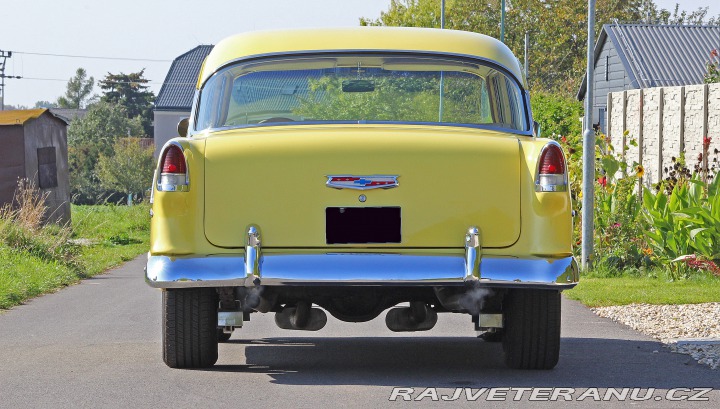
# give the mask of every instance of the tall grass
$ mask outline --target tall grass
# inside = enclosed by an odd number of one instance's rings
[[[123,206],[105,205],[72,207],[73,225],[60,226],[55,224],[44,224],[44,218],[47,213],[45,202],[46,196],[27,180],[20,180],[13,205],[6,205],[0,209],[0,309],[9,308],[22,302],[28,298],[39,295],[103,272],[146,251],[149,243],[149,207],[143,204],[135,206]]]
[[[42,193],[29,179],[20,179],[14,196],[13,204],[7,204],[0,209],[0,241],[17,252],[24,252],[48,262],[56,262],[67,267],[78,274],[82,274],[82,265],[78,257],[78,248],[71,243],[72,231],[70,227],[44,223],[47,212],[46,199],[48,193]]]

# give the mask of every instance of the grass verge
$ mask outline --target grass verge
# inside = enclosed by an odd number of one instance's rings
[[[579,284],[573,289],[562,292],[568,298],[577,300],[590,307],[597,307],[638,303],[655,304],[690,304],[712,302],[720,302],[720,278],[708,274],[697,274],[688,279],[673,281],[668,280],[661,274],[656,277],[640,276],[629,276],[601,277],[593,276],[581,277]]]
[[[87,276],[92,276],[136,257],[140,254],[147,252],[149,247],[149,205],[143,204],[134,206],[73,206],[73,241],[80,244],[80,252]]]
[[[84,278],[96,275],[146,252],[149,246],[149,205],[125,206],[106,205],[102,206],[72,206],[72,230],[62,229],[53,225],[42,227],[38,225],[28,226],[17,220],[0,219],[0,309],[6,309],[19,304],[27,299],[74,283]]]

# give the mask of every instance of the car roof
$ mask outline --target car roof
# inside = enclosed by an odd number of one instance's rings
[[[506,45],[494,38],[481,34],[462,31],[425,28],[395,27],[348,27],[344,28],[328,28],[258,31],[239,34],[226,38],[216,45],[205,61],[198,79],[198,88],[213,74],[228,63],[246,58],[281,54],[320,51],[408,51],[464,55],[483,58],[494,62],[504,67],[523,84],[524,78],[519,62]]]

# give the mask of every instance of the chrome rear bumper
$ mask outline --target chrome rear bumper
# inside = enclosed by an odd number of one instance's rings
[[[396,285],[444,286],[471,283],[478,285],[497,287],[522,287],[565,289],[574,287],[579,279],[578,266],[573,256],[557,258],[482,256],[481,231],[476,227],[470,227],[465,234],[465,255],[420,255],[385,253],[353,253],[261,254],[260,230],[255,226],[249,226],[246,237],[245,257],[221,255],[175,257],[149,255],[146,271],[146,280],[150,286],[158,288],[211,287],[236,286],[311,286],[322,285],[363,286]]]
[[[467,277],[466,258],[461,256],[385,254],[369,253],[327,253],[323,254],[264,254],[258,264],[258,274],[253,273],[247,274],[245,257],[231,256],[182,257],[149,256],[146,271],[146,280],[150,286],[159,288],[211,287],[230,286],[347,285],[351,286],[400,285],[406,286],[419,285],[439,286],[456,285],[472,282],[485,286],[569,289],[576,285],[579,278],[578,267],[574,257],[557,258],[524,258],[485,256],[480,260],[477,270],[473,275]]]

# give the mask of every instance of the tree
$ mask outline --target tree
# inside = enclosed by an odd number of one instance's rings
[[[48,101],[43,100],[39,101],[36,101],[34,108],[58,108],[58,104]]]
[[[77,68],[75,76],[69,79],[67,86],[65,95],[58,98],[57,105],[61,108],[79,109],[83,107],[83,103],[88,97],[92,91],[95,82],[93,77],[87,78],[87,72],[82,68]]]
[[[122,73],[118,74],[108,73],[103,80],[100,81],[100,87],[104,93],[101,100],[105,102],[122,105],[126,110],[128,118],[140,117],[145,135],[152,135],[153,105],[155,96],[148,88],[146,84],[150,81],[144,78],[144,69],[138,72],[127,74]]]
[[[573,138],[582,134],[581,123],[580,119],[583,114],[583,104],[575,98],[570,96],[564,96],[547,92],[534,92],[531,97],[531,104],[533,108],[533,118],[540,124],[543,137],[551,137],[554,135],[557,139],[561,136]]]
[[[694,25],[706,24],[715,25],[719,24],[720,22],[717,17],[711,17],[706,20],[708,9],[708,7],[700,7],[694,11],[688,12],[684,10],[680,10],[680,4],[676,3],[675,7],[672,13],[668,10],[664,9],[659,9],[653,4],[652,6],[648,6],[647,22],[657,24],[671,24],[675,25],[679,24]]]
[[[572,0],[507,0],[505,43],[518,56],[523,56],[525,32],[529,33],[531,42],[529,54],[529,82],[533,90],[554,92],[569,95],[576,93],[586,67],[587,19],[587,2]],[[695,23],[706,18],[702,10],[690,13],[676,11],[673,18],[667,10],[659,10],[652,0],[597,0],[596,37],[603,25],[611,22],[664,21],[671,23]],[[500,0],[446,0],[446,28],[477,32],[495,37],[500,37]],[[383,12],[378,20],[360,19],[360,25],[440,27],[440,0],[392,0],[387,11]],[[709,21],[718,23],[714,18]]]
[[[100,196],[109,193],[102,188],[96,174],[96,166],[100,155],[111,156],[113,152],[113,147],[117,139],[126,136],[139,136],[143,134],[142,124],[138,118],[128,119],[126,110],[122,106],[101,101],[90,106],[85,117],[72,121],[68,129],[68,155],[70,175],[70,181],[73,203],[95,203],[100,200]]]
[[[4,105],[4,110],[8,111],[15,110],[23,110],[30,109],[26,106],[22,105],[18,104],[19,105]]]
[[[108,189],[120,191],[127,194],[128,205],[132,205],[132,196],[137,193],[141,193],[151,186],[154,168],[153,147],[143,147],[139,138],[121,138],[116,141],[113,147],[114,153],[110,155],[101,154],[97,164],[97,174],[102,186]]]

